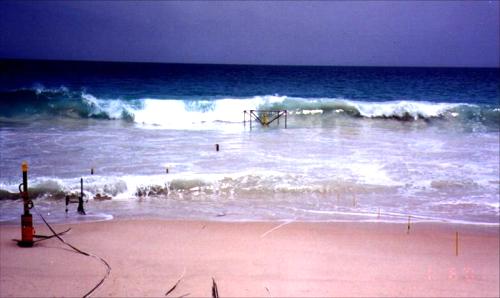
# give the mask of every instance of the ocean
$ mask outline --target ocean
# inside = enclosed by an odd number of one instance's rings
[[[22,181],[21,164],[25,160],[29,166],[29,192],[36,208],[51,222],[68,222],[117,218],[150,218],[237,221],[319,221],[406,222],[409,216],[415,221],[499,225],[500,152],[500,110],[499,69],[449,68],[333,67],[218,65],[1,60],[0,66],[0,223],[18,223],[23,207],[18,188]],[[255,120],[249,123],[250,110],[286,110],[286,128],[284,115],[265,127]],[[76,214],[76,204],[70,204],[65,212],[65,195],[78,196],[82,177],[86,215]],[[255,112],[260,117],[274,116]],[[112,198],[100,201],[96,196]]]

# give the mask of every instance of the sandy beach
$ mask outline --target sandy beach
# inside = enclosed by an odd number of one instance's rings
[[[104,283],[93,295],[97,297],[163,296],[180,279],[177,286],[167,297],[211,297],[212,278],[216,281],[220,297],[355,297],[360,296],[495,297],[499,297],[499,228],[440,224],[413,224],[408,234],[406,224],[366,223],[352,223],[248,222],[242,223],[148,220],[113,221],[53,226],[58,231],[73,229],[62,237],[77,248],[105,259],[113,269]],[[20,227],[2,225],[0,248],[0,297],[73,297],[82,296],[95,286],[107,272],[105,266],[97,260],[76,253],[55,238],[37,243],[34,248],[19,248],[11,239],[20,237]],[[35,221],[36,233],[50,235],[47,228]],[[456,253],[456,231],[459,235],[458,257]]]
[[[500,298],[500,1],[396,1],[392,0],[250,1],[108,1],[0,0],[0,297],[103,297],[224,298],[351,297]]]

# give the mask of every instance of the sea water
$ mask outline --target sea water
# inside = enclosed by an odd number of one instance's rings
[[[499,69],[256,66],[28,61],[0,61],[0,222],[18,222],[23,207],[18,188],[22,181],[21,162],[29,163],[29,193],[37,210],[52,221],[65,221],[147,217],[174,219],[230,220],[374,221],[405,222],[410,215],[413,220],[499,225],[499,134],[500,128]],[[287,110],[286,127],[284,116],[264,127],[254,119],[250,128],[249,110]],[[76,214],[76,204],[68,205],[69,213],[65,213],[65,195],[79,197],[81,177],[84,183],[85,216]],[[111,201],[95,199],[96,195],[110,197]]]

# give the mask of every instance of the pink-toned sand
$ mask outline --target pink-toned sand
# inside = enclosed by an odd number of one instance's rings
[[[127,220],[54,226],[59,231],[71,226],[71,231],[62,237],[80,249],[104,258],[112,268],[111,273],[93,297],[162,296],[183,276],[177,287],[167,297],[177,297],[188,294],[192,297],[211,297],[212,277],[216,280],[220,297],[249,296],[255,297],[358,296],[394,296],[499,297],[499,228],[436,224],[413,224],[408,235],[405,224],[362,223],[288,223],[236,223],[146,220]],[[97,260],[74,252],[55,238],[41,242],[31,248],[19,248],[11,239],[20,237],[20,226],[4,226],[0,227],[0,297],[19,296],[39,297],[44,296],[82,296],[95,286],[106,272],[105,266]],[[37,233],[49,235],[48,230],[39,222],[35,222]],[[456,256],[455,231],[459,231],[459,255]]]

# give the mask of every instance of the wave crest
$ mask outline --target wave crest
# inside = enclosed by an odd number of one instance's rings
[[[381,102],[359,101],[340,98],[302,98],[273,95],[257,96],[245,98],[224,98],[203,100],[141,98],[133,100],[99,98],[87,92],[71,90],[63,86],[55,89],[48,89],[40,87],[0,92],[0,117],[24,117],[28,115],[35,117],[53,116],[103,119],[114,120],[118,119],[157,127],[176,129],[186,129],[210,123],[241,123],[243,119],[242,111],[247,110],[270,109],[288,110],[290,116],[331,118],[338,117],[389,119],[404,121],[440,119],[464,122],[475,122],[499,128],[500,120],[500,108],[492,106],[457,103],[450,103],[406,100]]]
[[[47,89],[40,86],[32,88],[24,88],[11,91],[6,91],[0,92],[0,116],[7,117],[46,117],[57,116],[75,118],[117,119],[133,120],[132,107],[131,103],[119,100],[115,100],[99,99],[84,91],[77,91],[71,90],[63,86],[55,89]]]
[[[355,193],[378,192],[394,186],[380,185],[371,185],[364,183],[341,179],[330,179],[303,184],[305,177],[279,173],[262,173],[252,173],[197,175],[173,175],[167,178],[163,175],[141,176],[123,176],[119,177],[101,176],[92,176],[84,177],[84,191],[86,198],[92,198],[98,194],[126,200],[133,198],[150,197],[161,197],[175,199],[207,198],[215,194],[217,198],[233,199],[237,195],[250,195],[295,194],[299,195],[306,194],[312,194],[335,195],[339,193]],[[29,189],[30,197],[35,198],[64,199],[65,195],[79,195],[80,190],[79,179],[36,178],[31,184]],[[0,185],[0,199],[21,199],[20,194],[16,190],[16,185]]]

